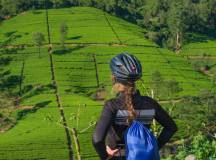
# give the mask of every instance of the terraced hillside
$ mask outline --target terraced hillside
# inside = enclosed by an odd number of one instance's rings
[[[63,9],[49,9],[49,23],[51,35],[51,43],[60,43],[60,38],[59,27],[62,22],[66,21],[69,28],[69,36],[66,43],[104,43],[108,44],[113,43],[119,43],[140,45],[155,45],[148,41],[143,38],[143,34],[144,30],[122,20],[115,17],[109,15],[97,9],[87,8],[81,8],[77,7],[72,9],[71,8]],[[15,18],[8,20],[7,23],[3,23],[1,27],[0,36],[0,43],[13,44],[32,44],[32,32],[37,31],[47,35],[47,30],[46,22],[45,11],[39,9],[36,13],[30,12],[23,13],[19,15]],[[136,28],[134,31],[134,27]],[[48,38],[45,39],[48,40]]]
[[[183,89],[175,98],[180,98],[187,95],[195,95],[202,89],[211,87],[211,83],[207,76],[194,71],[192,65],[188,63],[184,57],[178,56],[172,52],[161,48],[144,38],[145,30],[94,8],[84,7],[73,7],[75,8],[57,9],[53,9],[49,10],[49,22],[51,43],[53,47],[52,55],[48,53],[48,42],[45,10],[39,10],[35,12],[26,12],[4,22],[0,27],[0,44],[5,46],[1,48],[0,57],[10,57],[10,63],[3,67],[5,71],[10,70],[9,76],[21,76],[21,90],[19,85],[12,89],[18,93],[21,93],[21,102],[16,112],[17,114],[24,113],[29,106],[34,108],[26,115],[22,116],[15,127],[8,131],[0,134],[0,160],[31,159],[45,159],[54,160],[71,159],[72,151],[75,155],[74,145],[71,145],[72,137],[70,131],[66,127],[76,127],[78,131],[78,137],[80,141],[81,149],[81,154],[84,159],[93,160],[97,159],[91,143],[91,137],[93,129],[91,126],[97,119],[103,105],[103,101],[93,101],[92,94],[98,89],[97,73],[99,82],[100,88],[105,87],[108,91],[107,97],[110,97],[111,88],[110,73],[108,63],[113,56],[121,52],[129,52],[135,55],[141,60],[143,67],[143,74],[144,84],[148,89],[151,75],[154,71],[159,70],[166,80],[176,79],[180,84]],[[32,34],[39,31],[46,35],[46,42],[42,48],[42,58],[38,58],[37,48],[32,41]],[[66,52],[61,52],[59,26],[64,21],[68,24],[69,30],[66,47],[68,48]]]
[[[208,66],[207,72],[206,73],[210,76],[212,76],[216,74],[216,43],[215,39],[205,36],[197,34],[189,34],[191,38],[190,39],[189,43],[184,46],[181,53],[187,60],[194,63],[195,64],[200,64],[198,65],[202,67],[204,66]]]

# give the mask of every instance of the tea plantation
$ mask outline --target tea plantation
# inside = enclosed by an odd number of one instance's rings
[[[194,71],[193,65],[187,60],[186,55],[200,55],[205,52],[215,57],[215,50],[216,42],[212,41],[203,42],[198,45],[190,44],[185,46],[181,54],[177,55],[173,52],[167,49],[161,48],[152,42],[144,38],[145,30],[135,25],[113,16],[95,8],[85,7],[72,7],[74,8],[56,9],[52,9],[48,10],[48,18],[52,48],[52,52],[48,52],[48,39],[46,17],[46,12],[42,10],[31,11],[25,12],[15,17],[5,21],[0,26],[0,58],[9,58],[9,63],[2,68],[4,72],[8,71],[7,76],[17,76],[21,79],[17,85],[11,88],[12,92],[21,95],[20,104],[12,116],[19,117],[15,126],[7,132],[0,133],[0,160],[27,160],[31,159],[44,160],[58,160],[69,159],[70,152],[76,153],[72,135],[67,133],[71,128],[75,127],[78,132],[78,138],[80,142],[81,154],[82,158],[88,160],[94,160],[98,159],[91,142],[91,138],[94,127],[93,123],[97,120],[103,105],[104,101],[99,100],[95,100],[94,94],[100,89],[106,90],[106,99],[112,96],[111,74],[109,70],[109,61],[115,55],[121,52],[128,52],[138,57],[143,65],[143,78],[145,87],[149,89],[152,73],[158,70],[166,80],[174,79],[180,84],[182,91],[171,97],[175,99],[179,99],[184,96],[191,95],[196,95],[203,89],[211,88],[212,83],[209,77],[199,72]],[[41,59],[38,55],[38,47],[34,45],[32,38],[34,32],[42,32],[45,36],[45,41],[41,49]],[[61,43],[60,26],[63,21],[68,25],[68,35],[65,44],[67,51],[62,51]],[[68,130],[62,126],[62,122],[70,129]],[[140,88],[143,94],[147,94],[143,88]],[[167,100],[165,95],[161,100]],[[72,150],[71,147],[70,141],[72,141]]]

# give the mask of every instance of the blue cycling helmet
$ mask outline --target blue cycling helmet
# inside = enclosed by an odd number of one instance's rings
[[[134,56],[127,53],[122,53],[120,54],[119,54],[113,58],[112,59],[110,63],[110,67],[113,75],[114,76],[116,81],[122,83],[134,83],[134,82],[142,77],[142,67],[140,61]]]

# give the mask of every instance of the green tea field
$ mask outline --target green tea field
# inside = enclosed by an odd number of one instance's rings
[[[52,52],[47,51],[49,45],[45,10],[28,11],[3,22],[0,26],[0,58],[8,58],[9,62],[1,69],[10,77],[16,76],[20,78],[18,84],[11,88],[12,93],[21,95],[20,103],[13,116],[21,116],[14,127],[7,131],[0,133],[0,160],[63,160],[75,158],[77,154],[75,149],[74,140],[71,132],[71,128],[76,128],[78,132],[78,138],[80,142],[81,154],[83,160],[97,160],[98,158],[93,148],[91,139],[94,128],[93,123],[97,121],[104,103],[104,100],[95,100],[94,95],[101,88],[106,90],[105,99],[113,96],[112,89],[111,74],[109,68],[109,62],[112,57],[122,52],[128,52],[138,57],[142,63],[143,69],[143,79],[145,88],[150,88],[151,74],[156,71],[159,71],[165,80],[170,80],[175,79],[183,90],[171,97],[174,99],[179,99],[187,95],[195,96],[203,89],[211,88],[212,84],[210,79],[207,75],[194,71],[193,64],[189,63],[187,56],[201,56],[205,53],[214,57],[216,56],[215,48],[216,42],[212,41],[203,42],[198,45],[189,44],[184,47],[181,54],[177,54],[167,49],[161,48],[154,43],[144,38],[145,30],[135,25],[104,12],[101,10],[89,7],[74,7],[62,9],[48,9],[48,22],[50,33],[50,39],[52,47]],[[68,23],[68,36],[65,43],[67,50],[63,52],[61,46],[59,27],[62,22]],[[41,59],[38,55],[38,48],[31,39],[34,32],[42,32],[45,36],[45,41],[41,48]],[[148,94],[143,88],[139,87],[143,94]],[[163,96],[161,100],[167,100],[167,96]],[[169,107],[165,103],[164,107]]]

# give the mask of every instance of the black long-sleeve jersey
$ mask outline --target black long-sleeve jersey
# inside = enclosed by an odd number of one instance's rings
[[[127,120],[128,114],[125,102],[125,97],[123,93],[120,93],[117,97],[106,101],[100,118],[97,123],[95,131],[93,135],[93,144],[101,160],[106,160],[108,156],[106,149],[107,144],[111,149],[115,149],[120,144],[124,144],[124,133],[128,127],[126,120]],[[153,99],[147,96],[141,96],[139,90],[133,95],[132,100],[135,110],[137,114],[136,120],[143,122],[146,127],[149,128],[154,118],[158,122],[164,127],[162,131],[157,139],[159,148],[160,148],[166,143],[167,143],[172,136],[177,130],[177,127],[175,123],[165,110]]]

